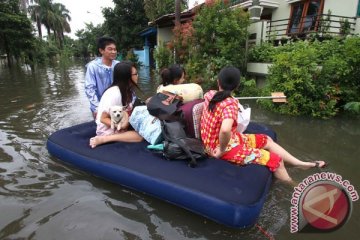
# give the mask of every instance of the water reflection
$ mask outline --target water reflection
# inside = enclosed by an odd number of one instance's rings
[[[0,239],[34,238],[39,239],[219,239],[266,239],[267,237],[256,227],[244,230],[230,229],[185,210],[159,200],[99,179],[64,164],[48,154],[45,145],[47,137],[56,130],[91,120],[88,101],[84,92],[85,63],[77,62],[66,65],[57,65],[41,68],[32,73],[28,68],[0,69],[0,170]],[[254,121],[268,124],[277,132],[279,142],[294,155],[305,160],[325,159],[331,164],[328,170],[340,174],[347,179],[360,191],[360,180],[353,169],[360,167],[360,150],[357,143],[360,133],[359,119],[345,117],[324,121],[290,117],[273,114],[257,108],[254,102],[249,101]],[[304,235],[289,234],[289,211],[292,189],[275,181],[268,196],[258,223],[266,232],[278,238],[300,238]],[[351,219],[343,228],[330,235],[306,235],[307,239],[328,239],[341,237],[355,238],[360,221],[359,205],[356,201]],[[140,68],[139,85],[145,97],[151,96],[155,91],[159,82],[158,76],[148,68]],[[303,171],[298,169],[290,169],[290,173],[299,181],[318,170]]]
[[[156,90],[159,83],[158,75],[156,74],[156,70],[151,69],[148,67],[141,67],[139,70],[139,79],[138,84],[142,92],[143,93],[139,93],[142,98],[145,99],[148,97],[150,97]]]

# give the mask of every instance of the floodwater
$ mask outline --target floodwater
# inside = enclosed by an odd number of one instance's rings
[[[73,62],[64,65],[57,63],[39,69],[34,72],[25,67],[9,69],[1,64],[0,69],[0,239],[270,239],[340,239],[357,239],[360,225],[360,201],[353,202],[351,217],[343,227],[333,233],[290,233],[290,202],[293,189],[275,180],[272,186],[256,227],[243,230],[228,228],[185,210],[157,199],[97,178],[63,163],[47,153],[46,140],[50,134],[60,129],[91,120],[88,103],[83,90],[85,69],[83,62]],[[323,159],[331,164],[326,170],[340,175],[347,180],[360,192],[360,180],[358,170],[360,166],[360,119],[347,117],[338,118],[326,121],[282,116],[256,108],[255,102],[247,102],[252,108],[252,120],[270,125],[278,134],[278,142],[296,156],[305,160]],[[152,95],[157,84],[155,80],[149,79],[149,69],[142,69],[140,85],[146,96]],[[290,172],[294,179],[300,182],[306,177],[319,171],[314,169],[304,171],[292,168]]]

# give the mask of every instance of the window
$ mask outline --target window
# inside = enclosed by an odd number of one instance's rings
[[[358,5],[357,16],[360,17],[360,0],[359,0]]]
[[[288,28],[288,34],[301,33],[305,33],[311,31],[316,31],[317,29],[318,22],[320,18],[320,14],[322,14],[323,4],[324,0],[304,0],[306,1],[297,2],[291,6],[291,11]]]

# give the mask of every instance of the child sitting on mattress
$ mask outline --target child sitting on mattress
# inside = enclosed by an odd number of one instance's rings
[[[123,62],[115,64],[114,70],[113,83],[104,93],[99,103],[98,112],[96,119],[97,128],[96,132],[97,136],[91,138],[89,144],[92,149],[99,145],[110,142],[141,142],[143,139],[136,131],[127,129],[129,126],[128,120],[126,124],[125,130],[119,131],[115,131],[111,128],[110,107],[115,106],[126,106],[126,111],[130,117],[136,97],[134,91],[134,87],[138,88],[137,84],[138,80],[138,73],[135,65],[130,62]]]
[[[218,91],[211,90],[204,95],[205,103],[203,112],[201,118],[201,136],[207,153],[211,156],[242,165],[253,163],[267,166],[274,174],[279,179],[291,183],[293,182],[284,165],[284,163],[303,168],[320,167],[325,167],[325,161],[304,162],[298,159],[293,156],[266,135],[262,134],[242,134],[237,132],[238,100],[231,96],[232,92],[239,86],[240,80],[240,71],[234,67],[225,67],[220,72],[218,76]]]
[[[172,85],[176,85],[181,84],[185,82],[185,78],[186,74],[185,69],[179,65],[175,64],[168,68],[164,68],[160,73],[162,84],[157,88],[157,92],[160,92],[164,90],[168,92]]]
[[[186,103],[194,100],[203,98],[203,91],[200,85],[193,83],[188,83],[184,84],[186,75],[185,69],[178,64],[174,64],[167,68],[162,69],[160,73],[161,81],[161,85],[157,89],[157,93],[165,91],[173,93],[178,95],[182,97],[182,103]],[[151,99],[149,98],[145,101],[147,102]]]

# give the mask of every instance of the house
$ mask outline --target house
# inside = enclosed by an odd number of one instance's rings
[[[156,46],[160,46],[169,42],[173,39],[173,29],[175,25],[175,14],[173,13],[171,14],[167,14],[160,17],[149,23],[149,27],[143,30],[139,34],[139,36],[144,38],[144,45],[143,50],[135,50],[134,52],[138,57],[139,62],[141,62],[143,66],[148,67],[152,67],[155,65],[154,62],[153,51]],[[197,8],[192,8],[194,9],[187,10],[181,13],[180,20],[181,23],[184,23],[188,21],[192,21],[195,14],[194,10]]]
[[[157,45],[159,46],[166,43],[171,41],[173,38],[173,29],[175,25],[175,13],[170,13],[172,14],[167,14],[160,17],[149,23],[150,26],[156,26],[157,30]],[[195,7],[188,10],[181,12],[180,19],[181,24],[188,22],[188,21],[192,21],[195,14],[196,7]]]
[[[250,12],[250,16],[253,21],[249,29],[250,35],[250,40],[258,44],[264,41],[275,41],[275,44],[294,38],[304,39],[312,35],[320,37],[327,35],[352,34],[360,34],[360,25],[359,0],[347,0],[345,5],[344,1],[332,0],[243,0],[232,1],[233,7],[242,7],[247,8]]]
[[[277,44],[293,38],[298,38],[303,39],[313,34],[323,35],[328,34],[332,35],[341,34],[360,34],[360,0],[348,0],[344,1],[334,0],[227,0],[232,7],[240,7],[249,12],[252,23],[249,29],[249,41],[258,44],[264,41],[273,41]],[[189,1],[189,6],[192,7],[195,1]],[[206,2],[203,0],[195,2],[200,3]]]
[[[346,0],[342,1],[336,0],[228,0],[231,8],[235,8],[240,7],[249,12],[252,22],[249,28],[249,44],[260,44],[265,41],[273,41],[275,45],[286,42],[290,39],[304,39],[316,34],[320,38],[327,35],[349,34],[354,35],[360,33],[360,0]],[[148,24],[157,28],[157,45],[165,44],[173,39],[172,29],[174,25],[175,14],[167,14]],[[194,16],[196,7],[201,5],[206,0],[189,0],[189,9],[181,13],[181,22],[183,23],[192,20]]]
[[[139,32],[139,36],[144,38],[144,43],[143,50],[134,50],[134,55],[135,53],[138,57],[138,61],[145,67],[153,67],[154,65],[153,51],[155,46],[156,46],[156,40],[157,28],[153,27],[149,27]]]

